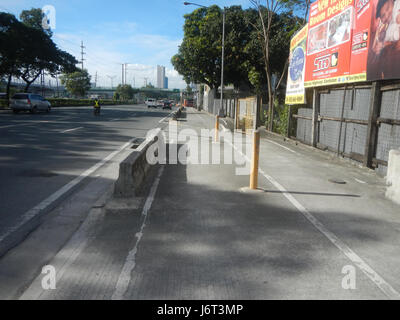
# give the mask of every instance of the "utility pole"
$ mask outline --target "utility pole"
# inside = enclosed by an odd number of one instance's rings
[[[45,94],[44,96],[45,86],[45,77],[44,70],[42,70],[40,77],[41,87],[42,95],[44,98]]]
[[[56,73],[56,79],[57,93],[57,97],[59,97],[59,87],[58,80],[58,76]]]
[[[86,48],[83,44],[83,41],[81,41],[81,57],[82,71],[84,70],[84,60],[85,62],[84,56],[86,53],[84,51],[85,47]]]
[[[98,74],[96,70],[95,79],[95,87],[96,89],[97,85]]]
[[[128,82],[127,73],[128,65],[126,62],[125,67],[125,79],[124,77],[125,81],[125,84],[129,83]]]
[[[221,77],[221,98],[219,114],[223,108],[223,103],[224,85],[224,61],[225,43],[225,27],[226,13],[226,9],[224,6],[223,15],[223,26],[222,45],[222,58]]]
[[[144,78],[145,82],[145,87],[147,87],[147,84],[148,78]]]
[[[122,85],[124,85],[124,79],[125,73],[124,68],[125,70],[125,64],[122,64],[122,79],[121,77],[122,81]]]

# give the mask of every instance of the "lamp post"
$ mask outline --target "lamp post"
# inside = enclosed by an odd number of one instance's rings
[[[222,47],[221,76],[221,90],[220,109],[217,115],[219,115],[221,110],[223,107],[223,103],[224,83],[224,62],[225,42],[225,32],[226,12],[226,7],[224,7],[223,12],[223,24],[222,43]],[[208,8],[208,7],[194,3],[188,2],[184,2],[184,5],[194,5],[199,7]]]

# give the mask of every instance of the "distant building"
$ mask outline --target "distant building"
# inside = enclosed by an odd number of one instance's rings
[[[164,89],[168,89],[169,84],[168,83],[169,80],[168,77],[165,77],[164,80]]]
[[[163,66],[157,66],[157,88],[162,89],[164,88],[165,84],[165,67]]]

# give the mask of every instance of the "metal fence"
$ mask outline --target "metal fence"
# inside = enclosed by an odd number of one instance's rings
[[[304,143],[313,145],[321,149],[333,151],[341,156],[351,158],[375,169],[381,174],[386,174],[389,150],[400,148],[400,85],[391,85],[374,89],[370,84],[351,87],[314,91],[319,96],[313,101],[317,110],[313,118],[313,108],[300,108],[297,114],[292,116],[297,120],[296,138]],[[313,124],[315,128],[315,137],[313,137]],[[373,90],[378,90],[376,95]]]

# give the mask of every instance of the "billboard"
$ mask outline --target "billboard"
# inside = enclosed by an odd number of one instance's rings
[[[400,0],[370,0],[371,12],[370,28],[371,30],[370,45],[368,50],[367,71],[367,80],[370,81],[385,79],[400,79]]]
[[[304,85],[305,73],[306,51],[308,30],[308,26],[306,26],[302,29],[292,38],[290,46],[290,53],[287,85],[286,92],[286,99],[285,103],[290,105],[297,104],[305,104],[305,90]]]
[[[370,39],[370,35],[371,15],[372,9],[371,0],[355,0],[353,34],[351,52],[351,57],[350,74],[358,77],[358,79],[353,79],[356,80],[365,81],[367,77],[367,61]]]
[[[308,40],[307,41],[307,51],[305,81],[305,87],[313,87],[355,81],[356,76],[350,74],[352,40],[354,17],[354,0],[319,0],[311,5],[310,12]]]

